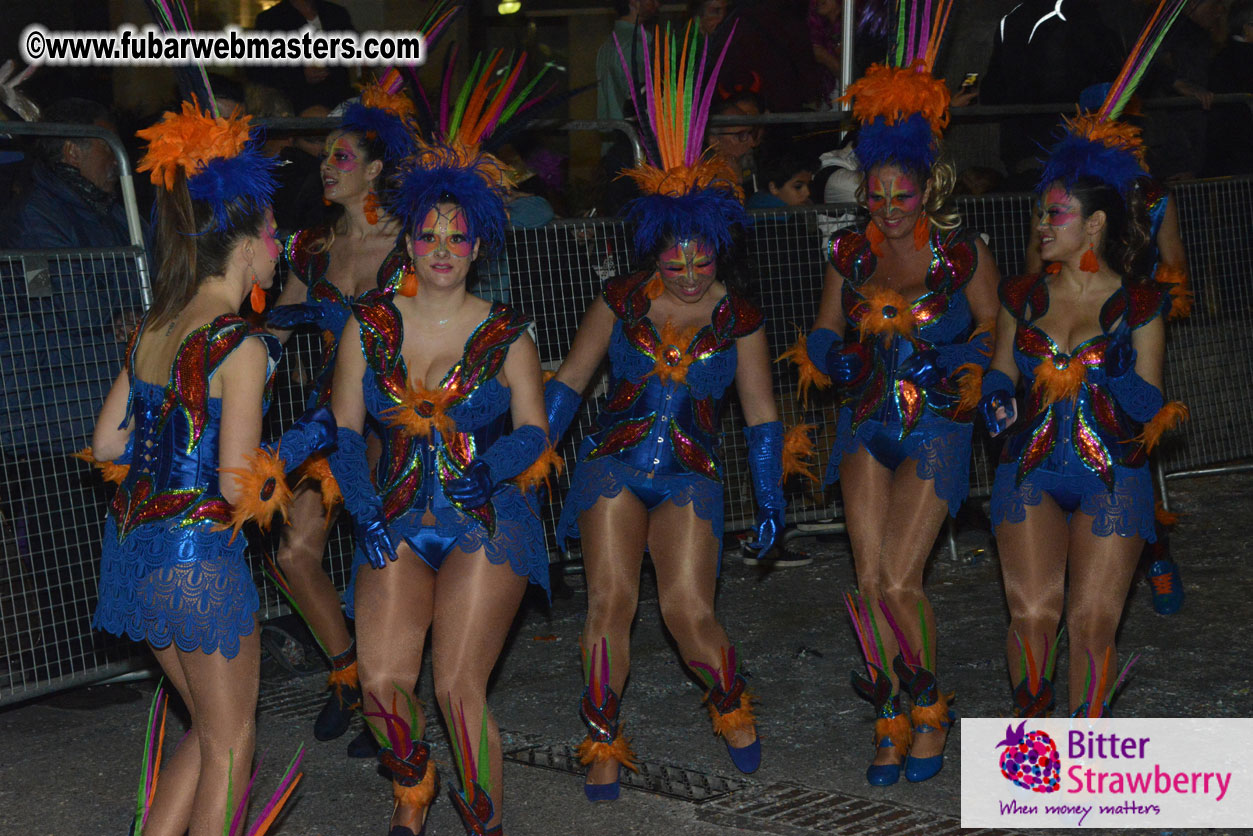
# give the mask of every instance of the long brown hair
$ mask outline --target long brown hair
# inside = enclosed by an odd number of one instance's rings
[[[173,319],[190,301],[202,281],[208,277],[224,274],[231,251],[240,239],[261,234],[265,209],[238,203],[227,205],[225,213],[227,222],[225,231],[217,230],[215,213],[208,203],[193,200],[188,191],[185,175],[179,170],[170,189],[157,191],[155,246],[157,269],[153,284],[153,303],[149,312],[150,325],[159,325]]]

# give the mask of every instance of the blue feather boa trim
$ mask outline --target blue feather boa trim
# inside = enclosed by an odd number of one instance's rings
[[[341,125],[343,130],[365,134],[372,133],[378,137],[384,146],[388,161],[396,162],[413,153],[416,147],[414,132],[405,120],[381,108],[368,107],[355,100],[346,106],[341,119]]]
[[[929,172],[939,155],[939,145],[927,119],[920,114],[915,113],[902,120],[889,124],[884,116],[879,116],[860,128],[855,148],[856,154],[863,170],[868,171],[877,166],[888,164],[897,165],[916,172]]]
[[[656,194],[645,195],[631,201],[626,207],[625,218],[634,225],[634,241],[637,255],[642,256],[654,252],[669,239],[684,240],[699,238],[716,251],[723,251],[732,242],[731,227],[736,224],[748,226],[751,220],[739,199],[727,190],[715,188],[694,189],[679,197]]]
[[[273,175],[278,160],[260,153],[260,140],[255,137],[245,149],[235,156],[215,158],[204,164],[196,174],[187,180],[188,193],[193,200],[207,203],[213,207],[216,231],[224,231],[228,228],[227,206],[241,203],[252,210],[263,209],[271,204],[277,184]]]
[[[1091,177],[1115,187],[1120,193],[1126,194],[1136,180],[1148,174],[1133,153],[1124,149],[1112,147],[1068,132],[1052,147],[1049,158],[1045,162],[1038,188],[1042,192],[1049,184],[1060,181],[1068,187],[1082,177]]]

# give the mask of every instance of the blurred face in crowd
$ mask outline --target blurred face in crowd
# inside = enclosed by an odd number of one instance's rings
[[[706,36],[712,35],[725,18],[727,4],[726,0],[706,0],[701,9],[700,14],[697,20],[700,32]]]
[[[320,155],[323,149],[325,141],[324,136],[303,134],[296,136],[293,140],[293,144],[310,155],[316,157]],[[313,105],[297,114],[302,118],[326,118],[330,111],[323,105]]]
[[[789,206],[796,206],[810,203],[810,187],[813,176],[811,172],[802,170],[796,173],[781,185],[777,185],[772,182],[768,184],[769,192]]]
[[[643,24],[652,22],[659,16],[660,10],[660,4],[659,0],[631,0],[631,9],[637,13],[637,22]]]
[[[1100,244],[1095,240],[1094,231],[1098,232],[1104,218],[1104,212],[1097,212],[1085,220],[1081,202],[1059,183],[1055,183],[1046,188],[1040,200],[1037,228],[1039,235],[1041,256],[1045,261],[1060,262],[1070,262],[1079,260],[1090,244]]]
[[[683,302],[691,304],[697,303],[706,295],[716,278],[716,254],[701,238],[674,241],[659,254],[657,270],[667,289],[673,296]]]
[[[76,168],[82,176],[99,189],[111,194],[115,191],[118,181],[118,160],[104,140],[93,138],[79,141],[66,140],[62,152],[62,161]],[[95,120],[94,125],[116,133],[116,126],[107,119]]]
[[[835,0],[811,0],[811,7],[816,14],[831,21],[838,20],[840,13],[840,4]]]
[[[408,237],[408,250],[417,275],[423,286],[450,287],[465,281],[471,264],[478,254],[478,242],[471,239],[464,211],[460,206],[450,203],[440,203],[429,211],[421,223],[411,230]]]
[[[321,172],[325,199],[347,206],[355,201],[363,201],[382,169],[382,162],[370,160],[362,144],[354,134],[337,130],[327,137],[322,153]]]
[[[746,125],[721,125],[711,129],[710,138],[716,152],[737,168],[744,168],[754,148],[759,144],[760,138],[758,128]],[[740,115],[753,116],[760,115],[759,109],[752,102],[739,102],[719,111],[719,115],[735,116]]]
[[[925,187],[916,176],[893,165],[882,165],[871,169],[867,176],[866,193],[867,208],[873,221],[887,238],[901,238],[912,235],[913,229],[923,211],[926,195]]]

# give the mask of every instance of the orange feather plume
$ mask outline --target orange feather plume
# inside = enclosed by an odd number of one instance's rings
[[[876,748],[882,739],[887,738],[897,747],[897,751],[907,751],[912,742],[913,736],[913,730],[911,718],[903,712],[889,719],[883,718],[876,719],[873,737]]]
[[[416,107],[410,98],[402,92],[390,92],[379,84],[370,84],[363,88],[361,94],[361,102],[363,106],[380,109],[400,118],[412,117],[416,115]]]
[[[784,480],[793,475],[801,476],[819,485],[821,479],[812,471],[817,462],[816,446],[810,433],[816,430],[816,424],[800,424],[790,428],[785,435],[782,459]]]
[[[1132,154],[1141,165],[1145,166],[1145,150],[1140,134],[1140,128],[1132,124],[1111,119],[1095,114],[1080,114],[1074,117],[1063,117],[1068,132],[1102,144],[1109,148],[1119,149]]]
[[[541,483],[551,492],[550,479],[552,475],[561,473],[564,468],[564,459],[549,445],[531,465],[514,479],[515,483],[521,490],[526,491],[536,489]]]
[[[89,446],[80,451],[70,455],[84,462],[99,470],[104,481],[120,485],[125,479],[129,471],[129,465],[120,464],[107,460],[97,460],[94,456],[92,448]]]
[[[394,800],[400,805],[412,808],[424,808],[429,806],[434,800],[437,790],[437,771],[432,763],[428,763],[428,767],[422,780],[414,786],[405,786],[393,781],[393,792]]]
[[[1086,368],[1083,363],[1073,358],[1045,358],[1034,369],[1035,380],[1033,384],[1033,391],[1042,396],[1044,407],[1065,399],[1074,400],[1077,396],[1080,387],[1086,377]],[[1063,361],[1065,365],[1057,366],[1059,360]]]
[[[1190,280],[1187,269],[1164,263],[1160,263],[1154,276],[1155,281],[1166,286],[1171,297],[1172,302],[1168,317],[1172,320],[1189,316],[1193,307],[1194,295],[1190,287]]]
[[[1163,434],[1169,430],[1176,428],[1185,420],[1189,419],[1189,412],[1185,404],[1179,401],[1172,401],[1164,405],[1154,416],[1151,420],[1144,425],[1142,431],[1134,440],[1142,444],[1146,453],[1152,452]]]
[[[285,478],[284,464],[278,451],[270,451],[259,448],[256,452],[246,456],[248,466],[241,468],[221,468],[220,472],[234,477],[241,497],[232,507],[231,523],[214,527],[216,531],[233,529],[228,542],[232,542],[247,521],[252,520],[264,531],[268,529],[275,515],[279,513],[286,522],[288,505],[292,495]]]
[[[982,367],[974,363],[967,363],[960,366],[954,371],[954,375],[960,375],[957,380],[957,384],[960,395],[957,407],[960,414],[976,408],[982,396],[981,390],[984,371]]]
[[[693,166],[676,165],[665,170],[646,163],[623,171],[621,176],[630,177],[644,194],[658,194],[675,197],[683,196],[693,190],[713,187],[734,193],[741,202],[745,199],[743,189],[729,163],[719,155],[709,155]]]
[[[934,134],[939,136],[949,122],[948,110],[951,96],[946,84],[942,80],[934,78],[926,68],[923,61],[915,61],[910,67],[898,68],[873,63],[862,78],[850,85],[845,95],[840,98],[842,102],[853,102],[852,113],[861,124],[869,123],[881,115],[890,125],[916,114],[920,114],[927,120]]]
[[[180,169],[186,177],[194,176],[205,163],[214,159],[233,157],[242,151],[249,139],[249,117],[245,115],[228,117],[214,117],[200,111],[198,103],[184,101],[180,113],[166,112],[160,122],[135,134],[148,142],[147,152],[135,169],[140,172],[150,171],[151,183],[172,190],[176,174]]]
[[[724,736],[728,733],[753,728],[756,724],[756,719],[752,706],[755,698],[750,692],[746,691],[741,696],[739,708],[726,714],[720,713],[714,703],[707,698],[706,707],[711,717],[714,734]]]
[[[884,288],[876,288],[862,304],[866,306],[866,311],[859,325],[859,340],[865,341],[867,335],[882,335],[886,344],[894,336],[900,336],[913,342],[914,337],[915,317],[908,301],[898,292]]]
[[[914,729],[924,725],[936,729],[940,729],[951,722],[949,715],[949,706],[955,695],[955,691],[948,694],[940,692],[937,696],[936,702],[928,706],[914,706],[910,713],[910,719]],[[1036,686],[1031,686],[1034,691]]]
[[[298,484],[306,480],[314,480],[318,481],[323,506],[325,513],[325,524],[329,525],[336,505],[342,502],[342,495],[337,482],[331,470],[327,457],[322,454],[316,454],[308,459],[298,470]]]
[[[796,342],[776,359],[777,364],[788,360],[797,367],[799,382],[797,398],[807,408],[810,387],[816,387],[820,389],[825,389],[831,386],[830,377],[822,372],[810,359],[807,352],[807,335],[798,329],[798,336]]]
[[[399,428],[404,435],[411,437],[431,438],[433,428],[445,437],[455,431],[455,423],[445,412],[455,393],[437,387],[432,390],[426,389],[420,381],[413,381],[401,396],[399,404],[381,413],[390,425]]]
[[[635,761],[636,757],[629,744],[629,740],[620,733],[611,743],[593,741],[588,735],[576,750],[582,764],[587,765],[612,760],[631,771],[638,772],[638,767]]]
[[[1178,524],[1181,518],[1180,513],[1171,512],[1165,509],[1160,500],[1155,505],[1155,520],[1164,527],[1172,527]]]

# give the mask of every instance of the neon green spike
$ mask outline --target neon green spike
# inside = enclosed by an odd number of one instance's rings
[[[384,731],[379,728],[372,719],[365,716],[364,712],[360,712],[363,720],[365,724],[372,734],[377,742],[384,748],[390,747],[390,742]]]
[[[462,118],[480,69],[480,65],[483,61],[484,56],[478,54],[458,96],[445,138],[450,141],[457,136]]]
[[[1014,630],[1014,635],[1019,645],[1020,651],[1020,680],[1027,680],[1028,676],[1027,668],[1026,651],[1025,647],[1020,635]]]
[[[543,77],[550,67],[550,64],[545,64],[537,75],[514,98],[505,108],[497,121],[497,124],[503,124],[509,120],[527,99]]]
[[[234,806],[233,791],[234,793],[233,780],[233,763],[234,759],[233,748],[228,750],[228,779],[226,803],[226,814],[223,823],[223,836],[230,836],[230,829],[233,816]]]
[[[489,795],[493,795],[493,785],[492,781],[488,729],[488,713],[485,705],[482,714],[479,747],[476,769],[480,785]]]
[[[896,51],[894,66],[900,68],[904,66],[904,55],[907,39],[906,35],[907,15],[907,0],[899,0],[898,5],[898,22],[895,47]]]
[[[917,606],[921,628],[922,656],[925,669],[933,671],[935,670],[930,654],[929,645],[929,635],[925,615],[925,609],[922,600],[919,600]]]
[[[1062,625],[1047,658],[1044,675],[1048,679],[1052,680],[1059,646],[1065,631],[1065,625]]]

